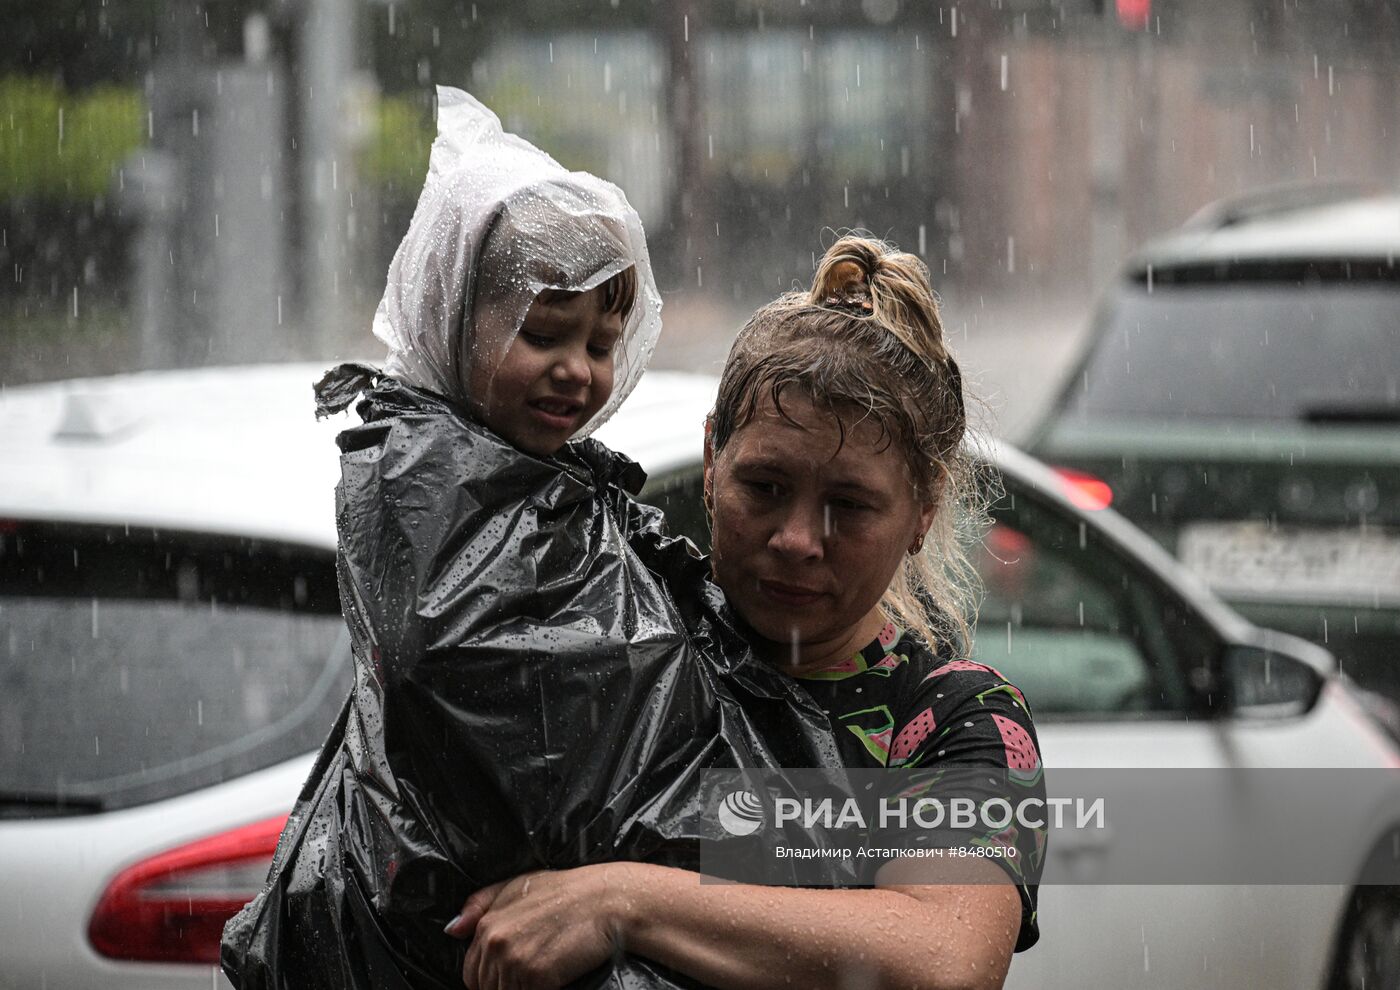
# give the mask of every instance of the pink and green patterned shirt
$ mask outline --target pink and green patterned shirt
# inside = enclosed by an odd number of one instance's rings
[[[830,716],[845,765],[850,769],[968,767],[1009,770],[1032,776],[1040,787],[1040,756],[1031,714],[1023,693],[996,669],[973,661],[934,653],[920,640],[889,623],[876,639],[857,654],[835,666],[802,677],[805,688]],[[1027,949],[1038,940],[1036,877],[1044,854],[1044,829],[1031,834],[1017,833],[1013,825],[1008,834],[971,837],[971,841],[1011,843],[1022,852],[1017,858],[993,858],[1019,887],[1023,910],[1016,951]]]

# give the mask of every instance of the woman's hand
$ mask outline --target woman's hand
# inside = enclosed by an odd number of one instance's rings
[[[470,990],[555,990],[607,961],[616,951],[620,924],[619,909],[625,898],[621,874],[630,863],[608,863],[560,871],[536,871],[484,888],[467,899],[458,917],[445,929],[450,936],[472,940],[463,966],[463,981]]]

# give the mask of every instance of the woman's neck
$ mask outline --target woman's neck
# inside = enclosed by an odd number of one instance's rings
[[[795,637],[788,644],[768,640],[761,652],[763,657],[783,672],[791,676],[802,677],[824,670],[847,660],[862,650],[877,637],[887,620],[877,607],[871,613],[836,637],[817,641],[803,641]]]

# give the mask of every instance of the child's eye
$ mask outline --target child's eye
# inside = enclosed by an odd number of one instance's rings
[[[519,334],[520,338],[525,341],[528,345],[539,348],[543,348],[551,346],[554,342],[553,338],[537,333],[522,330]]]
[[[591,355],[597,358],[608,358],[613,352],[613,345],[589,345],[588,350]]]

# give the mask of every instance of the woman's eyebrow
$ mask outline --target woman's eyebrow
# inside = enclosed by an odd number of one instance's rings
[[[843,494],[856,494],[873,501],[882,500],[886,497],[886,493],[876,488],[870,486],[858,480],[850,479],[834,479],[831,484],[832,489]]]
[[[736,460],[734,465],[736,469],[752,471],[759,471],[772,473],[787,474],[787,469],[779,460],[761,455],[740,455]]]

